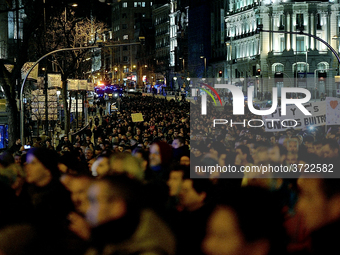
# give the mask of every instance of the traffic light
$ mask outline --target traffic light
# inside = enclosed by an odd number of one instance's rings
[[[219,77],[222,77],[222,70],[220,70],[219,73]]]
[[[257,70],[257,75],[260,75],[261,73],[261,69],[259,67]]]

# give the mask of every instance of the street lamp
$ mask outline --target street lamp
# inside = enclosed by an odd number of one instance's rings
[[[200,56],[201,59],[204,59],[204,77],[206,77],[206,57],[204,56]]]
[[[325,41],[319,37],[316,36],[308,33],[305,33],[301,31],[297,32],[289,31],[281,31],[265,30],[261,29],[263,28],[263,25],[261,24],[259,24],[257,28],[257,31],[262,32],[274,33],[278,33],[283,34],[281,33],[290,34],[303,35],[311,37],[321,42],[328,47],[329,51],[330,49],[331,51],[337,59],[338,61],[338,65],[340,65],[340,57],[336,50],[329,44]]]
[[[20,91],[20,137],[23,142],[24,140],[24,113],[23,96],[25,84],[28,77],[30,73],[37,64],[48,56],[59,52],[72,51],[77,51],[87,49],[109,48],[114,47],[129,45],[138,45],[141,43],[139,42],[136,42],[132,43],[127,43],[111,45],[95,46],[86,46],[82,47],[66,48],[58,49],[50,52],[46,54],[37,60],[30,68],[27,72],[25,77],[23,80]]]
[[[177,88],[177,77],[175,77],[177,76],[173,77],[174,82],[175,80],[174,87],[175,91]]]
[[[232,55],[232,42],[231,44],[232,40],[232,36],[231,38],[231,42],[230,43],[226,43],[226,45],[230,48],[230,52],[229,50],[228,54],[230,57],[231,58],[227,60],[230,60],[230,74],[229,72],[230,80],[231,85],[232,83],[232,62],[233,64]]]

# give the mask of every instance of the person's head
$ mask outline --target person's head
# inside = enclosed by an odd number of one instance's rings
[[[93,150],[90,148],[86,148],[85,151],[85,159],[88,161],[92,159],[94,155]]]
[[[0,177],[3,176],[7,177],[9,181],[9,184],[13,190],[18,191],[20,191],[25,182],[25,177],[26,175],[23,169],[20,164],[14,164],[16,163],[12,164],[11,164],[5,168],[1,169],[0,170]]]
[[[204,204],[210,190],[211,184],[209,180],[205,179],[184,179],[182,185],[181,190],[179,194],[179,200],[184,209],[188,211],[194,211],[202,207]]]
[[[330,159],[338,158],[339,156],[339,145],[336,140],[330,139],[326,139],[322,144],[322,148],[323,158]]]
[[[298,154],[294,152],[289,152],[288,151],[286,160],[288,165],[297,164],[298,162]]]
[[[322,158],[323,156],[322,145],[322,141],[318,140],[313,143],[314,152],[318,157]]]
[[[273,146],[269,149],[269,159],[272,163],[276,163],[281,164],[286,160],[287,154],[287,150],[283,145],[277,144]]]
[[[21,165],[21,159],[22,153],[21,152],[17,152],[13,154],[14,159],[14,163],[20,165]]]
[[[219,159],[220,155],[223,155],[221,154],[226,153],[226,149],[225,145],[221,142],[214,142],[212,143],[211,143],[209,152],[215,157],[218,159]]]
[[[165,166],[170,163],[170,162],[172,158],[172,149],[170,145],[165,142],[159,141],[154,143],[150,146],[150,150],[149,159],[150,167],[163,166]]]
[[[15,143],[16,145],[20,145],[21,144],[21,140],[22,139],[18,138]]]
[[[187,166],[181,165],[175,164],[177,165],[173,165],[170,169],[169,177],[167,183],[167,184],[169,188],[169,196],[178,196],[181,190],[184,177],[184,174],[189,172],[189,170]]]
[[[139,215],[140,210],[140,206],[139,204],[140,200],[138,196],[140,193],[140,184],[138,181],[131,179],[124,175],[116,175],[114,176],[108,176],[99,180],[95,180],[89,188],[87,194],[89,203],[88,208],[85,214],[85,217],[87,221],[92,228],[99,226],[108,222],[117,220],[129,215]]]
[[[87,175],[81,175],[77,176],[73,176],[70,187],[71,197],[73,203],[77,212],[82,213],[80,214],[85,214],[88,208],[88,204],[87,193],[88,187],[91,185],[92,181],[91,177]]]
[[[124,153],[119,153],[113,154],[110,158],[109,162],[110,166],[110,173],[124,173],[131,178],[135,178],[139,180],[143,180],[144,178],[144,172],[142,166],[142,160],[138,158],[131,155],[131,153],[123,152]]]
[[[253,157],[254,163],[255,164],[257,165],[263,162],[267,162],[269,159],[268,148],[267,146],[262,144],[263,145],[258,146],[254,151]]]
[[[289,140],[288,138],[287,144],[287,148],[288,152],[296,152],[294,153],[298,152],[299,146],[298,138],[290,138]]]
[[[132,152],[132,156],[136,157],[137,158],[141,161],[141,167],[144,172],[147,169],[149,160],[149,155],[148,151],[145,150],[139,147],[136,147]]]
[[[26,174],[26,182],[33,184],[40,187],[46,186],[54,178],[59,178],[58,161],[58,157],[57,153],[51,150],[46,149],[42,148],[32,148],[27,152],[27,156],[25,168]]]
[[[280,208],[276,204],[270,193],[266,190],[255,187],[246,187],[237,191],[234,196],[230,196],[223,201],[219,202],[211,215],[207,225],[207,229],[205,237],[202,243],[202,249],[205,254],[210,255],[270,255],[285,254],[286,240],[285,231],[283,227],[283,219]],[[253,216],[249,217],[249,212]]]
[[[330,223],[340,219],[340,183],[339,179],[333,179],[329,178],[325,179],[319,178],[301,178],[297,180],[300,193],[298,202],[297,207],[298,212],[301,213],[306,225],[307,231],[313,231],[318,229]]]
[[[98,144],[103,143],[103,140],[101,136],[99,136],[97,140],[97,142]]]
[[[179,137],[175,139],[174,139],[172,143],[172,148],[177,149],[182,146],[184,146],[184,139],[180,137]]]
[[[97,157],[92,165],[91,169],[92,175],[96,177],[101,178],[108,174],[109,170],[110,170],[109,155],[102,155],[102,154]]]
[[[252,162],[252,156],[251,156],[249,148],[245,145],[241,145],[236,148],[236,153],[235,164],[238,165],[246,164]]]

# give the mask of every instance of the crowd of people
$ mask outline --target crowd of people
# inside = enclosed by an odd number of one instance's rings
[[[208,104],[208,113],[202,116],[199,102],[195,104],[185,100],[178,101],[152,97],[130,96],[122,98],[119,110],[109,115],[97,114],[84,132],[78,134],[71,142],[66,135],[54,149],[49,137],[41,137],[30,144],[30,148],[21,145],[20,139],[7,151],[0,155],[0,254],[10,255],[35,254],[101,254],[105,255],[146,254],[209,254],[216,255],[329,254],[336,249],[340,219],[340,181],[315,172],[311,178],[305,178],[305,168],[294,179],[275,174],[260,178],[256,174],[242,173],[229,178],[218,172],[197,171],[196,166],[231,165],[239,169],[243,166],[252,166],[308,164],[332,164],[334,172],[338,171],[340,130],[334,126],[325,132],[323,127],[317,127],[312,130],[300,130],[288,129],[283,132],[267,132],[262,128],[221,125],[213,126],[213,119],[240,118],[233,115],[230,106],[220,110]],[[130,114],[142,113],[143,121],[135,121]],[[245,118],[250,119],[254,117],[247,110]]]

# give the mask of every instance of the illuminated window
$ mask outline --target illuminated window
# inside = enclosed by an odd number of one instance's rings
[[[124,35],[123,38],[123,40],[128,40],[128,38],[129,40],[128,35]]]
[[[123,2],[122,4],[122,8],[127,8],[127,2]]]

